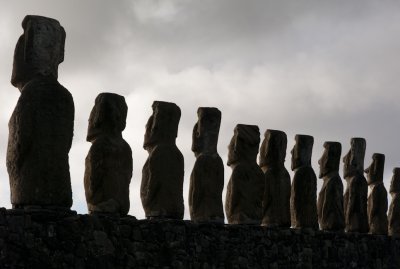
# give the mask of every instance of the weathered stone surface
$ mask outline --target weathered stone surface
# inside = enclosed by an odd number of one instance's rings
[[[388,223],[387,214],[388,207],[387,192],[384,186],[383,182],[383,178],[385,158],[385,154],[374,153],[372,157],[372,163],[365,171],[367,174],[367,181],[369,186],[371,190],[368,199],[368,211],[369,229],[369,233],[374,234],[388,234]]]
[[[339,173],[339,169],[341,153],[341,144],[337,142],[324,142],[324,151],[322,156],[319,161],[320,169],[319,178],[323,178],[323,184],[319,193],[317,206],[318,212],[318,218],[321,230],[336,231],[344,230],[345,226],[343,202],[343,185]]]
[[[57,81],[58,71],[58,64],[62,62],[64,58],[65,31],[58,21],[49,18],[29,15],[22,22],[24,33],[19,39],[15,49],[13,70],[11,83],[21,91],[21,95],[14,110],[9,122],[9,136],[7,154],[7,169],[9,174],[11,195],[11,202],[15,208],[29,206],[54,207],[70,208],[72,204],[72,197],[68,158],[73,136],[74,107],[72,95]]]
[[[224,185],[224,169],[223,162],[217,151],[217,145],[221,119],[221,113],[217,108],[205,107],[200,107],[197,112],[198,116],[198,121],[195,125],[193,131],[193,136],[192,151],[195,153],[196,161],[190,177],[189,196],[189,207],[191,220],[199,222],[210,221],[224,223],[224,216],[222,200],[222,193]]]
[[[265,175],[265,189],[263,199],[263,214],[262,225],[270,227],[290,227],[291,223],[290,214],[290,197],[291,187],[290,176],[284,165],[286,155],[287,143],[287,136],[283,131],[275,130],[266,130],[262,144],[260,149],[259,164]]]
[[[24,34],[20,36],[15,49],[11,83],[22,92],[22,88],[29,82],[40,77],[51,77],[53,80],[58,78],[58,65],[63,62],[64,58],[65,33],[64,29],[57,20],[50,18],[39,16],[27,15],[22,22],[22,26],[24,30]]]
[[[183,193],[184,167],[184,161],[183,156],[177,147],[175,143],[178,131],[178,127],[181,114],[180,108],[176,104],[167,102],[155,101],[152,106],[153,110],[153,114],[149,119],[146,125],[146,131],[144,139],[144,148],[148,151],[149,155],[144,166],[142,171],[141,194],[141,201],[147,218],[163,218],[182,219],[184,214]]]
[[[85,167],[84,184],[87,204],[89,213],[115,213],[125,215],[128,213],[130,205],[129,196],[129,186],[132,175],[132,152],[130,147],[126,141],[122,138],[122,132],[125,128],[128,108],[124,97],[113,93],[101,93],[96,97],[95,104],[90,114],[87,139],[92,145],[86,158]]]
[[[317,198],[316,194],[317,190],[317,179],[314,171],[311,165],[311,160],[313,144],[314,140],[312,136],[306,135],[296,135],[295,138],[296,143],[291,151],[292,157],[292,161],[291,168],[294,172],[294,176],[292,181],[290,207],[291,205],[291,224],[293,228],[309,228],[318,229],[317,206]]]
[[[232,169],[232,174],[228,183],[225,205],[226,216],[230,224],[260,224],[262,219],[262,202],[265,184],[263,172],[256,161],[260,140],[260,135],[259,128],[254,125],[250,125],[238,124],[235,128],[233,136],[229,145],[228,164]]]
[[[190,221],[164,220],[137,220],[129,216],[119,218],[100,215],[78,215],[67,217],[37,217],[25,211],[17,214],[1,209],[0,218],[7,220],[0,224],[1,268],[77,268],[100,269],[147,268],[394,268],[400,268],[400,239],[384,236],[375,236],[363,234],[285,229],[273,229],[252,225],[223,225],[212,223],[197,224]],[[132,231],[127,237],[126,230]]]
[[[389,220],[389,235],[396,237],[400,237],[400,168],[394,168],[393,171],[393,175],[390,187],[390,191],[389,191],[392,197],[391,203],[389,209],[388,222]]]
[[[364,175],[364,161],[366,146],[366,142],[364,138],[351,138],[351,147],[348,153],[344,156],[343,161],[344,165],[343,170],[343,176],[348,184],[344,195],[345,229],[348,232],[367,233],[369,229],[368,222],[367,205],[368,189],[368,185]]]

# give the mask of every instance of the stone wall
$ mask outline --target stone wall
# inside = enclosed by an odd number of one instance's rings
[[[137,220],[131,216],[121,218],[102,215],[79,215],[69,212],[0,209],[0,268],[185,268],[395,268],[400,268],[400,240],[385,236],[377,236],[361,234],[335,233],[309,230],[279,229],[270,229],[259,226],[211,224],[196,224],[190,221],[168,220]]]

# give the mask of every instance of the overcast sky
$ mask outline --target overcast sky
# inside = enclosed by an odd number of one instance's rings
[[[18,38],[22,33],[21,22],[26,14],[47,16],[59,20],[66,31],[65,61],[59,67],[59,81],[73,94],[75,105],[75,129],[70,161],[74,204],[72,208],[81,213],[87,213],[83,185],[84,161],[91,144],[85,141],[88,117],[96,96],[102,92],[114,92],[125,96],[129,109],[126,129],[122,135],[132,148],[134,167],[130,191],[131,207],[130,214],[140,218],[144,217],[139,195],[142,167],[148,155],[142,147],[145,123],[152,112],[151,105],[154,100],[175,102],[182,110],[177,143],[185,158],[185,218],[189,218],[187,200],[189,179],[195,158],[190,150],[192,129],[197,119],[196,111],[199,106],[216,106],[223,112],[218,150],[226,164],[227,146],[233,134],[233,128],[238,123],[259,125],[262,135],[266,129],[284,130],[288,136],[286,166],[290,171],[290,151],[293,146],[295,133],[314,135],[313,166],[317,174],[319,170],[317,162],[322,154],[324,141],[337,141],[342,143],[342,156],[348,151],[351,137],[364,137],[367,141],[365,168],[371,161],[372,152],[386,154],[385,185],[389,187],[393,167],[400,166],[399,120],[400,110],[400,1],[388,1],[384,0],[320,1],[295,0],[291,1],[187,0],[91,1],[71,0],[67,1],[41,0],[2,1],[0,12],[0,206],[10,208],[8,176],[5,163],[8,134],[7,124],[19,96],[19,91],[10,84],[14,48]],[[225,166],[225,178],[226,184],[232,170]]]

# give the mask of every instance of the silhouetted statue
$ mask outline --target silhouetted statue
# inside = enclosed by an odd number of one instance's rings
[[[383,179],[385,156],[384,154],[374,153],[372,157],[372,163],[365,171],[367,174],[367,181],[371,191],[368,197],[368,208],[369,230],[369,234],[379,234],[384,235],[388,234],[388,226],[387,211],[388,207],[387,192],[385,188],[383,183]]]
[[[263,214],[262,225],[270,227],[290,227],[291,223],[290,214],[290,197],[291,187],[290,176],[284,165],[286,155],[287,141],[287,137],[284,132],[277,130],[266,130],[264,139],[261,146],[259,160],[259,164],[265,175],[265,188],[263,200]]]
[[[351,147],[348,153],[344,156],[343,161],[344,165],[343,170],[343,176],[347,182],[347,186],[344,197],[345,228],[346,232],[352,232],[367,233],[369,229],[368,224],[367,204],[368,190],[367,182],[364,176],[364,161],[366,146],[366,142],[364,138],[351,138]]]
[[[125,128],[128,108],[124,97],[113,93],[100,93],[95,100],[95,105],[91,111],[88,128],[87,141],[93,143],[86,158],[84,182],[86,198],[89,213],[99,212],[100,213],[116,213],[122,215],[127,215],[130,206],[129,197],[129,186],[132,175],[132,152],[130,147],[126,141],[122,138],[122,132]]]
[[[400,237],[400,168],[394,168],[393,171],[393,175],[390,187],[390,193],[392,197],[391,203],[389,209],[389,217],[388,215],[389,223],[389,235],[393,236],[394,237]]]
[[[149,155],[144,166],[142,171],[141,194],[142,204],[147,218],[160,218],[183,219],[184,212],[183,193],[184,167],[184,161],[183,156],[177,147],[175,143],[178,131],[178,127],[181,114],[180,108],[176,104],[167,102],[155,101],[152,106],[153,114],[149,119],[146,125],[146,132],[144,138],[144,148],[148,151]]]
[[[230,224],[260,224],[262,219],[262,202],[264,190],[264,175],[261,169],[258,165],[256,161],[260,140],[260,136],[259,127],[252,125],[248,125],[238,124],[235,128],[233,136],[229,145],[228,164],[232,169],[232,174],[228,183],[225,206],[227,218]]]
[[[223,162],[217,151],[218,136],[220,127],[221,117],[221,113],[217,108],[205,107],[200,107],[197,112],[198,116],[198,121],[195,125],[193,131],[193,137],[192,150],[195,154],[196,160],[190,179],[189,196],[189,205],[191,220],[200,222],[209,221],[224,223],[224,216],[222,200],[222,193],[224,185],[224,167]]]
[[[296,135],[295,138],[296,143],[291,152],[292,156],[292,163],[291,168],[294,172],[294,175],[291,188],[291,224],[293,228],[309,228],[318,229],[317,206],[317,199],[316,195],[317,189],[317,179],[314,171],[311,165],[311,160],[313,144],[313,137],[306,135]]]
[[[58,21],[44,17],[27,15],[22,22],[24,33],[19,39],[16,45],[11,83],[20,90],[21,94],[9,122],[9,136],[7,154],[7,167],[10,181],[11,201],[14,208],[37,206],[44,208],[63,208],[69,210],[72,204],[72,197],[68,156],[73,137],[74,105],[72,95],[57,81],[58,73],[58,65],[63,62],[64,56],[65,31]]]
[[[321,158],[319,161],[320,170],[319,177],[323,179],[323,184],[319,194],[317,206],[318,212],[318,218],[321,230],[335,231],[344,230],[345,226],[343,202],[343,185],[339,173],[339,169],[341,153],[341,144],[337,142],[325,142],[324,147],[325,149]]]

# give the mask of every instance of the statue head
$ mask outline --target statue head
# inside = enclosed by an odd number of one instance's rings
[[[390,187],[390,193],[400,193],[400,168],[397,168],[397,167],[393,169],[393,174]]]
[[[193,129],[192,140],[192,150],[196,156],[201,153],[213,153],[217,152],[217,148],[218,138],[221,120],[221,112],[217,108],[209,107],[200,107],[197,111],[198,117],[198,121],[195,125]]]
[[[175,144],[176,137],[177,137],[179,121],[180,121],[181,111],[177,105],[173,103],[158,101],[154,101],[152,106],[153,112],[146,125],[146,130],[144,138],[144,149],[149,149],[153,147],[158,144]]]
[[[385,155],[383,154],[378,153],[374,153],[372,157],[372,162],[370,166],[366,169],[365,168],[365,173],[367,173],[367,181],[369,185],[374,183],[383,182],[384,165],[385,161]]]
[[[363,138],[352,138],[351,141],[351,147],[349,151],[343,158],[344,167],[343,168],[344,178],[352,177],[358,174],[359,175],[363,175],[364,169],[364,160],[366,148],[366,140]]]
[[[296,135],[295,138],[296,143],[291,151],[292,157],[291,168],[293,171],[298,168],[304,166],[311,166],[311,161],[313,144],[314,140],[312,136],[306,135]]]
[[[229,166],[236,163],[240,161],[245,161],[256,162],[259,147],[260,139],[260,134],[258,126],[250,125],[238,124],[234,130],[234,135],[232,138],[228,147],[229,152],[228,155],[228,164]]]
[[[264,139],[261,146],[260,150],[259,163],[260,167],[275,165],[284,165],[286,155],[287,143],[287,137],[285,132],[277,130],[273,130],[267,129],[264,135]]]
[[[122,136],[121,133],[125,128],[128,108],[124,97],[120,95],[113,93],[101,93],[96,97],[95,101],[95,105],[92,110],[90,114],[88,129],[87,140],[90,142],[96,139],[98,136],[103,135]]]
[[[64,59],[65,31],[58,21],[50,18],[39,16],[28,15],[23,19],[22,26],[25,32],[20,37],[15,47],[13,68],[11,82],[13,85],[21,90],[25,84],[34,78],[42,76],[57,79],[58,75],[58,66]]]
[[[341,144],[338,142],[325,142],[323,146],[324,146],[324,151],[322,156],[319,160],[318,163],[320,167],[319,179],[320,178],[322,178],[327,175],[333,172],[338,172],[339,170],[340,161],[341,153]]]

